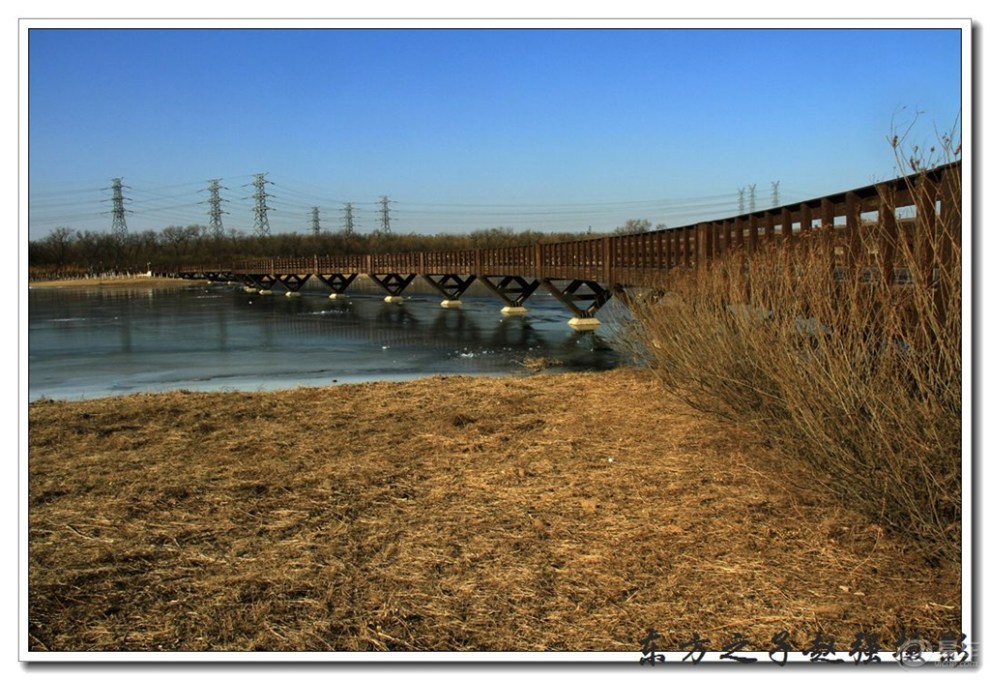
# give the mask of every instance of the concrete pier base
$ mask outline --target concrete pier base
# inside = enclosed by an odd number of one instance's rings
[[[451,308],[458,308],[462,307],[462,301],[458,300],[443,300],[440,304],[441,307],[446,309]]]
[[[528,311],[525,307],[519,306],[506,306],[501,309],[501,313],[504,315],[525,315]]]
[[[259,295],[273,295],[273,291],[270,289],[261,289],[257,291]]]
[[[241,289],[246,293],[257,293],[259,289],[249,286],[245,286]]]
[[[342,293],[332,293],[328,295],[328,299],[333,300],[342,300],[347,298],[347,295]]]
[[[297,291],[287,291],[285,294],[286,297],[301,297],[301,293]]]
[[[399,303],[401,304],[403,300],[402,296],[396,295],[389,295],[384,297],[384,302],[389,303]]]
[[[592,317],[574,317],[568,321],[568,325],[569,325],[576,330],[593,330],[600,326],[600,321]]]

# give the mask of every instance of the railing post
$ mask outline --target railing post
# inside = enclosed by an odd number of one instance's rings
[[[848,258],[850,266],[857,266],[861,257],[862,245],[862,236],[860,226],[860,198],[855,192],[851,191],[845,195],[845,204]]]
[[[826,233],[830,233],[834,231],[834,220],[835,210],[834,203],[828,198],[821,198],[821,227]]]
[[[916,217],[913,238],[913,251],[915,259],[922,275],[921,283],[926,288],[930,288],[934,281],[934,255],[936,239],[935,228],[935,190],[928,176],[923,174],[918,178],[913,191],[913,195],[916,206]]]
[[[882,275],[885,282],[890,283],[894,282],[894,263],[898,238],[894,201],[894,190],[889,184],[882,184],[877,186],[879,199],[878,212],[878,228],[880,241],[879,252]]]
[[[792,218],[791,211],[787,208],[782,208],[781,212],[782,220],[782,237],[785,243],[789,244],[792,238],[793,233],[792,224]]]
[[[806,253],[810,245],[809,237],[811,236],[811,211],[810,206],[806,203],[801,203],[799,209],[800,239],[798,244],[802,253]]]
[[[712,257],[712,225],[709,223],[699,223],[695,229],[695,265],[698,269],[702,269],[707,266]]]
[[[615,282],[612,279],[612,236],[606,236],[602,238],[602,282],[610,286]]]
[[[835,207],[833,202],[827,198],[821,198],[821,226],[824,236],[824,246],[829,258],[830,266],[834,266],[835,251],[834,236],[834,223]]]
[[[934,247],[934,253],[940,283],[935,290],[935,302],[937,318],[940,323],[944,321],[949,302],[948,301],[952,286],[941,283],[949,274],[955,256],[954,250],[962,247],[962,206],[961,183],[961,166],[957,164],[953,167],[945,168],[940,179],[938,189],[939,212],[935,228],[936,236]]]

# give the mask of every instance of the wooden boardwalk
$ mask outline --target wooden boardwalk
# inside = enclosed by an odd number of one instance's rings
[[[331,255],[302,258],[269,258],[187,267],[163,273],[185,277],[243,281],[250,290],[269,292],[279,283],[293,295],[312,277],[320,280],[337,296],[342,296],[358,275],[367,275],[387,293],[386,300],[397,300],[417,276],[433,287],[447,306],[459,305],[461,294],[477,280],[505,302],[504,313],[523,312],[526,299],[542,286],[573,312],[572,326],[595,327],[594,315],[611,296],[628,288],[652,287],[662,271],[696,269],[729,252],[751,253],[770,244],[787,246],[816,234],[827,235],[834,242],[838,268],[867,252],[882,270],[878,274],[890,279],[898,275],[895,251],[902,235],[911,243],[921,270],[933,279],[938,258],[936,230],[959,230],[961,210],[960,161],[899,179],[797,203],[717,220],[638,234],[615,235],[564,242],[487,249],[354,255]]]

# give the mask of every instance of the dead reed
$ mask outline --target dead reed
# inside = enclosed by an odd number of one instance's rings
[[[653,372],[668,390],[692,406],[743,425],[773,447],[812,467],[818,481],[832,489],[838,499],[901,535],[919,541],[934,559],[959,560],[961,523],[962,309],[963,259],[956,196],[934,210],[932,189],[923,176],[912,187],[918,205],[932,209],[885,231],[864,223],[858,245],[828,229],[794,235],[795,243],[771,245],[751,253],[735,251],[696,271],[670,273],[657,284],[667,292],[661,302],[631,301],[637,321],[630,325],[630,335],[645,352]]]

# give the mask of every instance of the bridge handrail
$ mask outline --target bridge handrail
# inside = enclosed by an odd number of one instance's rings
[[[953,230],[958,229],[961,211],[960,160],[908,176],[843,192],[739,215],[682,226],[634,234],[600,236],[570,241],[480,249],[302,257],[253,258],[224,265],[199,265],[176,267],[174,273],[206,274],[217,271],[253,275],[357,273],[464,274],[593,280],[609,284],[635,285],[663,270],[693,268],[735,248],[751,252],[767,242],[789,243],[802,234],[826,232],[854,252],[872,232],[896,235],[901,230],[934,229],[936,223]],[[914,216],[900,219],[898,211],[913,207]],[[946,211],[943,220],[934,219],[939,211]]]

